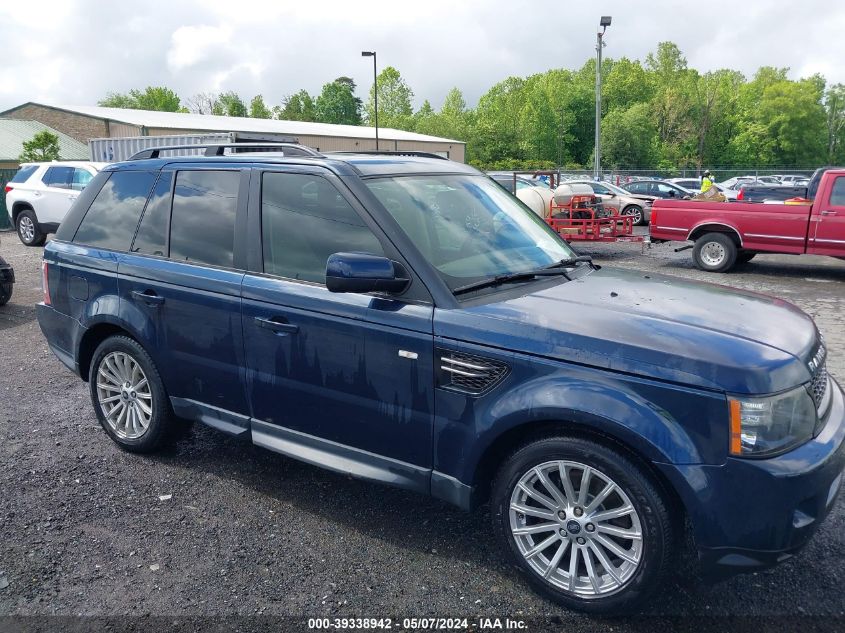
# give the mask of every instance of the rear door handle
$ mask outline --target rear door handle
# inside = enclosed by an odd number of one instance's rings
[[[285,335],[295,333],[298,331],[298,326],[293,324],[288,323],[286,319],[277,316],[271,318],[255,317],[255,321],[258,326],[272,331],[280,335]]]
[[[821,215],[826,216],[834,216],[838,213],[837,212],[833,210],[823,210],[825,211],[821,211]]]
[[[165,298],[156,294],[152,291],[136,291],[131,292],[134,299],[142,301],[148,305],[153,306],[158,306],[164,303]]]

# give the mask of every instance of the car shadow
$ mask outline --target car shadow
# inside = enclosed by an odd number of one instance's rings
[[[4,306],[0,307],[0,331],[17,327],[31,322],[36,319],[36,307],[33,305],[19,304],[15,303],[15,298],[13,293],[11,301]]]

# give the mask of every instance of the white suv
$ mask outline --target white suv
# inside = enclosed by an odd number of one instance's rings
[[[47,233],[55,233],[74,201],[94,175],[108,163],[69,161],[55,161],[44,163],[23,163],[17,173],[5,187],[7,211],[21,241],[28,246],[43,246]]]

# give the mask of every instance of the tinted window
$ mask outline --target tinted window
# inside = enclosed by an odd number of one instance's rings
[[[838,177],[834,182],[831,194],[830,203],[832,205],[841,206],[845,206],[845,177]]]
[[[638,193],[645,193],[647,190],[647,186],[642,183],[632,183],[627,186],[627,190],[631,192]]]
[[[47,186],[70,189],[73,178],[73,173],[74,169],[71,167],[49,167],[41,181]]]
[[[327,180],[318,176],[298,174],[267,173],[263,175],[262,192],[262,234],[265,272],[289,278],[324,283],[326,262],[330,255],[337,252],[364,252],[380,255],[384,254],[379,242],[350,205]]]
[[[18,183],[23,182],[29,178],[38,168],[37,164],[31,166],[21,167],[11,180],[8,182],[14,183]]]
[[[116,250],[128,250],[143,208],[155,180],[156,172],[123,171],[113,173],[95,198],[82,221],[73,240],[76,243]]]
[[[240,173],[236,171],[181,171],[177,173],[173,200],[170,239],[170,258],[179,260],[233,268],[233,251],[237,196]]]
[[[163,256],[167,255],[167,233],[169,224],[171,195],[171,187],[173,175],[170,171],[161,174],[144,212],[143,217],[133,244],[132,251],[142,253]]]
[[[91,173],[84,169],[74,168],[71,185],[72,189],[81,191],[93,177]]]
[[[604,195],[615,195],[611,191],[602,185],[595,183],[589,183],[589,185],[593,190],[595,194]]]

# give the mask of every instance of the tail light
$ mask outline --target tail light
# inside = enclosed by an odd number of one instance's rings
[[[49,289],[48,264],[47,260],[42,260],[42,281],[43,301],[45,305],[51,305],[51,301]]]
[[[7,184],[4,188],[4,192],[7,193],[8,193],[13,190],[13,188],[12,186]]]
[[[650,217],[650,224],[657,226],[657,210],[653,208],[652,209]]]

